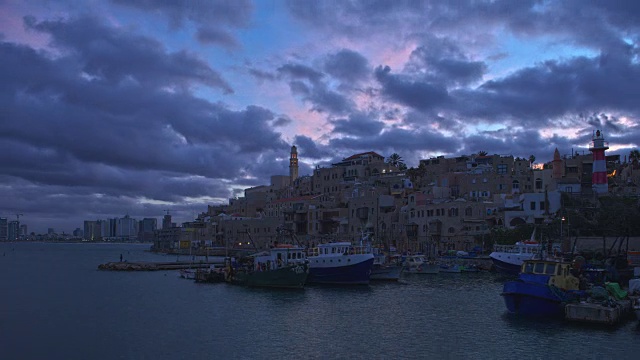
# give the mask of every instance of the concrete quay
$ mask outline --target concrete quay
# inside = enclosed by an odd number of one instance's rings
[[[587,303],[587,302],[571,304],[567,304],[565,308],[565,319],[572,321],[597,324],[615,325],[622,321],[626,317],[630,315],[632,306],[631,307],[632,300],[613,300],[611,304],[605,305],[598,303]]]
[[[126,261],[122,262],[111,262],[98,265],[98,270],[126,271],[146,271],[169,270],[176,270],[192,268],[192,269],[203,268],[208,268],[212,265],[220,265],[223,263],[219,260],[214,261],[204,261],[192,262],[188,261],[176,262],[130,262]]]

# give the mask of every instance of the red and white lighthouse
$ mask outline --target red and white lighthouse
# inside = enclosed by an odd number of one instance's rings
[[[604,194],[608,193],[608,185],[606,165],[605,150],[609,149],[608,142],[605,142],[604,136],[600,130],[596,130],[593,135],[589,150],[593,155],[592,182],[592,187],[595,192],[599,194]]]

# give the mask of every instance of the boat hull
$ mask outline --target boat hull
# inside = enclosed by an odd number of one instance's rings
[[[440,266],[438,264],[434,263],[424,263],[418,266],[412,266],[409,268],[407,268],[406,272],[414,274],[438,274],[440,270]]]
[[[281,267],[276,269],[264,271],[254,271],[250,272],[240,271],[234,274],[229,280],[230,282],[251,287],[288,288],[303,288],[307,281],[309,272],[307,264],[296,264]]]
[[[442,273],[461,273],[462,271],[462,267],[456,264],[452,265],[441,265],[439,270],[441,274]]]
[[[491,258],[496,272],[507,275],[511,275],[516,276],[520,273],[521,267],[522,264],[516,264],[510,263],[496,259],[497,258]]]
[[[351,265],[337,266],[330,266],[314,267],[313,264],[310,266],[308,282],[318,284],[361,284],[365,285],[369,283],[373,264],[373,255],[371,257],[360,262]]]
[[[404,269],[402,266],[392,266],[378,265],[374,265],[371,272],[370,279],[372,281],[397,281],[399,280]]]
[[[566,300],[561,294],[561,290],[555,288],[555,291],[548,285],[518,281],[509,281],[504,284],[502,296],[503,296],[507,310],[511,313],[528,316],[560,317],[564,315],[564,305],[563,301]]]

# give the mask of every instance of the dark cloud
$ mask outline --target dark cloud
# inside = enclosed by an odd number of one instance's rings
[[[423,40],[423,44],[414,50],[411,55],[405,71],[414,74],[418,74],[427,81],[436,84],[444,84],[450,86],[465,86],[480,81],[487,69],[486,65],[480,61],[471,61],[463,52],[458,45],[446,38],[430,38],[427,40]]]
[[[206,44],[216,44],[220,45],[229,49],[236,49],[239,45],[237,41],[229,32],[219,29],[208,27],[202,27],[197,30],[196,37],[199,42]]]
[[[476,90],[467,89],[456,91],[451,94],[456,101],[456,108],[452,109],[465,117],[477,117],[492,121],[508,121],[520,123],[524,122],[541,128],[554,123],[556,118],[570,114],[598,112],[615,109],[637,115],[640,109],[634,99],[634,94],[640,93],[640,84],[634,80],[640,75],[640,64],[631,61],[622,54],[603,54],[596,58],[575,58],[565,61],[548,61],[532,67],[522,69],[504,78],[488,81]]]
[[[184,27],[187,22],[195,24],[197,28],[195,38],[202,43],[220,45],[229,49],[236,49],[239,45],[237,40],[230,31],[240,28],[246,28],[249,24],[254,10],[253,3],[249,0],[228,1],[224,0],[192,1],[185,2],[177,1],[151,0],[111,0],[111,2],[124,6],[144,11],[150,14],[159,14],[167,19],[171,28],[175,29]]]
[[[343,82],[351,84],[367,79],[370,75],[372,71],[366,58],[357,52],[346,49],[342,49],[336,53],[328,55],[324,64],[324,69],[327,73]]]
[[[278,117],[272,122],[272,126],[277,127],[281,127],[286,126],[292,123],[294,121],[285,115],[283,115]]]
[[[186,53],[167,53],[156,41],[114,30],[92,18],[38,22],[28,19],[30,28],[51,34],[52,49],[58,50],[57,55],[8,42],[0,42],[0,56],[4,65],[0,70],[0,104],[4,121],[0,121],[0,158],[4,179],[11,179],[11,192],[26,189],[20,196],[4,197],[12,209],[34,216],[45,206],[50,212],[67,206],[75,210],[67,216],[79,213],[85,214],[84,218],[75,219],[76,226],[81,226],[82,219],[107,216],[122,216],[125,208],[145,216],[162,215],[161,208],[189,209],[189,218],[197,207],[202,212],[206,199],[228,199],[232,194],[226,185],[250,176],[262,182],[274,173],[274,159],[288,153],[288,146],[272,128],[272,123],[278,121],[270,110],[253,105],[235,111],[220,103],[212,103],[194,96],[189,90],[191,84],[212,84],[212,69],[204,62]],[[82,34],[93,31],[96,40]],[[65,203],[49,207],[56,199]],[[278,167],[286,168],[285,162]]]
[[[421,111],[427,111],[443,105],[449,101],[448,91],[440,84],[432,83],[416,80],[409,76],[395,75],[391,73],[391,69],[387,66],[383,67],[379,66],[375,71],[376,78],[382,86],[382,95],[392,100]]]
[[[353,109],[354,105],[350,98],[330,88],[326,83],[322,81],[326,76],[322,73],[308,66],[300,64],[286,64],[279,67],[277,70],[281,78],[288,79],[290,89],[293,94],[301,97],[305,101],[311,104],[311,110],[317,112],[335,114],[343,114]]]
[[[163,15],[170,21],[172,26],[179,27],[183,26],[185,21],[190,21],[200,24],[207,24],[216,23],[238,27],[246,26],[253,11],[253,5],[251,1],[247,0],[228,1],[224,0],[213,0],[189,2],[179,2],[160,0],[111,0],[111,2],[124,6],[136,8],[152,13],[157,13]]]
[[[276,71],[282,76],[298,80],[307,80],[312,83],[318,83],[324,75],[320,72],[308,66],[300,64],[287,64],[280,66]]]
[[[313,159],[315,160],[330,157],[334,155],[332,151],[325,146],[320,145],[315,142],[310,138],[302,135],[299,135],[294,138],[294,144],[298,147],[299,158],[304,159]]]
[[[133,35],[128,32],[106,26],[97,18],[89,17],[78,18],[68,21],[61,20],[37,22],[34,17],[25,17],[25,24],[28,28],[51,35],[53,46],[67,52],[65,59],[77,62],[78,69],[90,77],[114,84],[133,83],[141,86],[187,88],[192,85],[199,84],[219,88],[228,93],[232,93],[233,89],[223,78],[204,61],[192,54],[183,51],[168,53],[158,41],[145,37]]]
[[[384,123],[380,121],[372,119],[369,114],[357,113],[351,113],[347,119],[338,119],[329,121],[334,125],[333,133],[351,136],[375,136],[379,134],[384,127]]]

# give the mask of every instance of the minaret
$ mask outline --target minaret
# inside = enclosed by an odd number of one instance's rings
[[[294,182],[298,177],[298,165],[297,150],[296,146],[292,146],[291,148],[290,161],[290,166],[289,164],[290,172],[290,183],[292,186]]]
[[[605,155],[605,150],[609,149],[608,143],[604,141],[604,136],[600,130],[596,130],[593,135],[591,144],[589,150],[593,155],[592,182],[592,187],[595,192],[599,194],[604,194],[608,193],[608,185]]]

